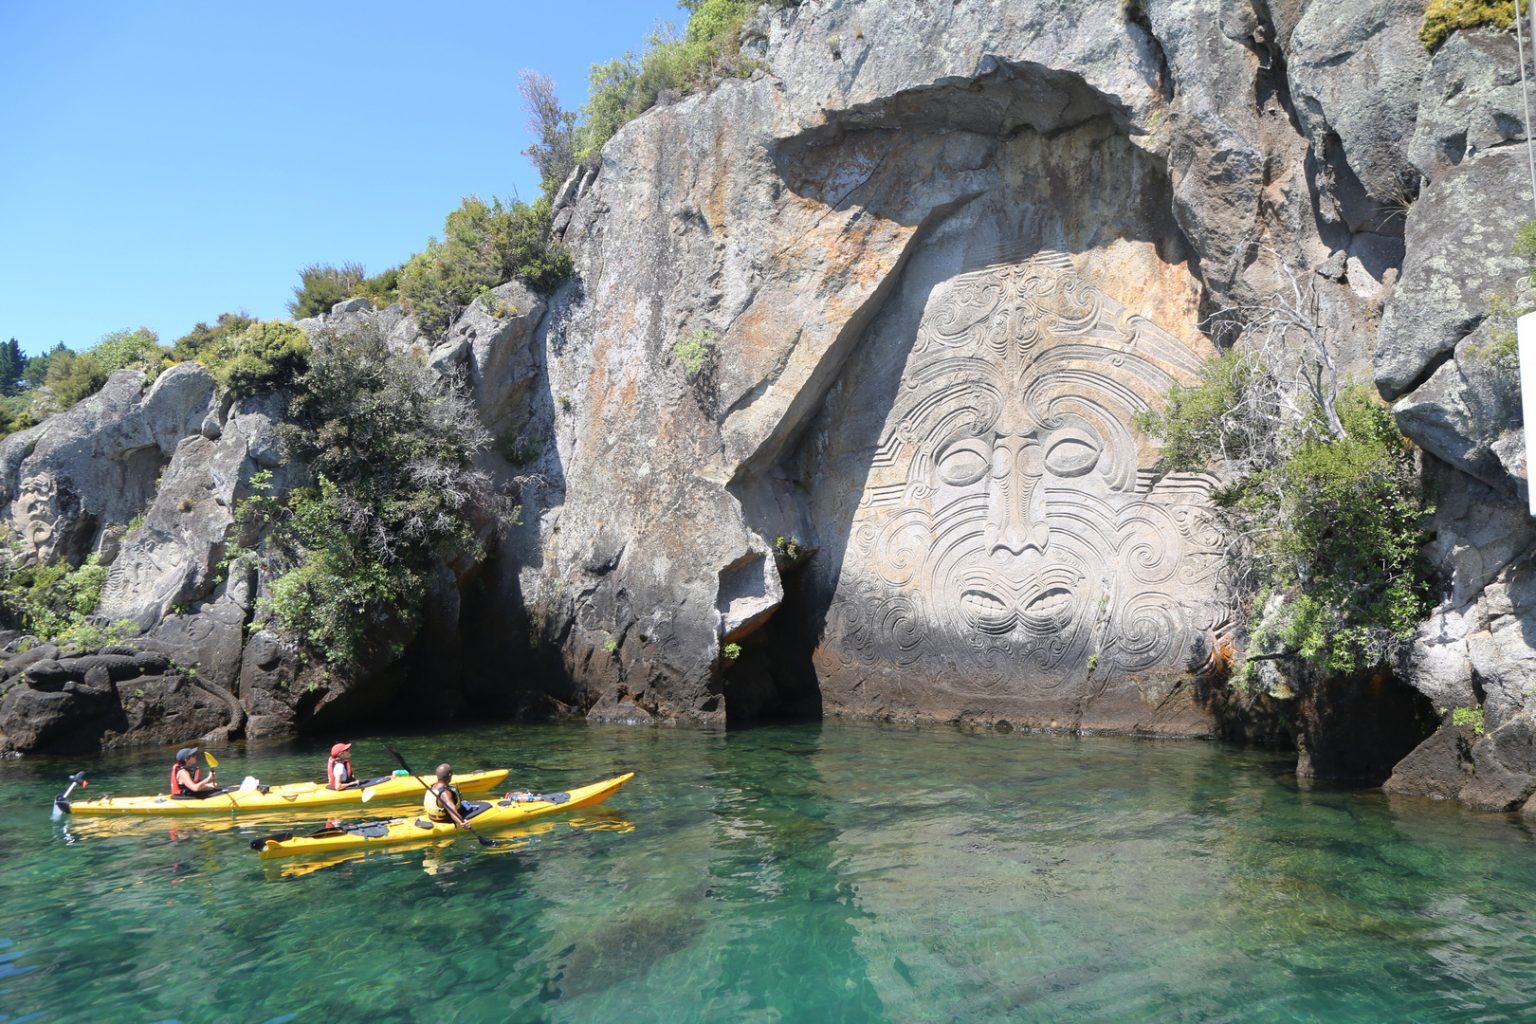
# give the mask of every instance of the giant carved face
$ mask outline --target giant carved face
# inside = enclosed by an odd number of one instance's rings
[[[905,373],[855,513],[837,601],[850,640],[873,656],[895,650],[903,663],[941,656],[981,691],[1009,690],[1021,677],[1046,688],[1092,669],[1099,678],[1197,659],[1222,615],[1215,592],[1220,540],[1204,511],[1210,481],[1198,476],[1154,474],[1155,451],[1134,425],[1136,413],[1154,406],[1173,384],[1192,382],[1206,353],[1194,351],[1090,286],[1062,255],[1052,255],[957,276],[935,289],[923,315]]]

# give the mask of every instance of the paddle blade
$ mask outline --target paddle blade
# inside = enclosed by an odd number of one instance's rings
[[[219,768],[219,761],[210,751],[204,751],[203,756],[209,767],[215,769]]]
[[[362,791],[361,798],[361,803],[367,803],[373,798],[377,790],[374,788],[367,788]]]

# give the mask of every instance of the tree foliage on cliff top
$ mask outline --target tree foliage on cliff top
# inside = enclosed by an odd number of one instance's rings
[[[294,298],[288,304],[289,313],[296,319],[304,319],[328,313],[335,304],[351,298],[367,298],[376,307],[385,307],[398,300],[399,267],[391,268],[371,277],[367,275],[363,265],[356,263],[345,263],[339,266],[316,263],[300,270],[300,284],[294,287]]]
[[[400,272],[400,296],[429,337],[440,337],[471,302],[484,291],[520,275],[536,290],[548,294],[572,272],[572,259],[563,247],[548,242],[552,213],[548,199],[541,198],[531,205],[516,201],[507,206],[494,197],[489,204],[472,195],[446,217],[443,240],[431,239],[426,249],[412,257]]]

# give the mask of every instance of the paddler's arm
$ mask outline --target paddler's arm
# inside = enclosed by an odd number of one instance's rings
[[[468,829],[467,819],[463,815],[460,805],[449,798],[449,793],[446,789],[439,794],[446,809],[459,828]]]

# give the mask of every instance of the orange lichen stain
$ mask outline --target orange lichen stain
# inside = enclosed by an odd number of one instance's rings
[[[1120,240],[1075,260],[1080,273],[1106,294],[1123,303],[1130,313],[1143,317],[1203,355],[1215,354],[1209,342],[1199,329],[1200,286],[1186,263],[1165,263],[1152,243]]]
[[[1209,666],[1207,670],[1208,674],[1217,678],[1225,678],[1230,675],[1236,656],[1236,649],[1231,639],[1227,637],[1221,637],[1215,643],[1211,652]]]
[[[729,137],[730,118],[726,117],[723,122],[727,130],[717,131],[714,135],[710,167],[713,172],[706,175],[712,185],[705,194],[699,207],[700,213],[705,219],[713,235],[728,235],[727,183],[732,180],[730,174],[721,170],[730,166],[724,152],[724,140]]]

